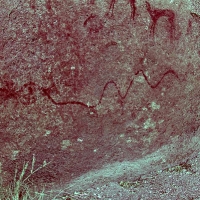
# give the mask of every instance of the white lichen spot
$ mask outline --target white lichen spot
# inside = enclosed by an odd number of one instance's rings
[[[130,138],[126,140],[126,143],[131,143],[132,141],[133,140],[129,137]]]
[[[152,102],[151,105],[152,110],[154,111],[155,110],[159,110],[160,109],[160,105],[158,104],[155,103],[157,102]]]
[[[136,124],[134,124],[134,128],[136,129],[140,128],[140,126]]]
[[[75,66],[71,66],[71,70],[75,70]]]
[[[63,140],[61,146],[62,150],[64,150],[68,148],[68,147],[73,145],[71,143],[70,140]]]
[[[52,72],[51,67],[52,66],[48,66],[48,68],[47,72],[50,73]]]
[[[79,142],[83,142],[83,139],[82,138],[78,138],[77,141]]]
[[[98,149],[94,149],[93,152],[96,153]]]
[[[161,96],[164,96],[165,94],[166,88],[164,86],[162,89]]]
[[[153,122],[151,118],[150,118],[145,121],[147,122],[144,122],[144,129],[155,128],[155,122]]]
[[[144,73],[146,76],[147,77],[150,79],[151,78],[148,71],[145,71]]]
[[[102,107],[99,103],[98,105],[97,103],[96,110],[100,110]]]
[[[144,83],[145,79],[143,76],[139,76],[134,79],[135,82]]]
[[[160,124],[164,122],[164,120],[159,120],[158,123]]]
[[[143,111],[147,111],[148,109],[145,107],[142,108]]]
[[[47,136],[51,134],[51,130],[46,130],[46,132],[44,136]]]

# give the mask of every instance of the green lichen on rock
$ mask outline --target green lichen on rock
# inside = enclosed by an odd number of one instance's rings
[[[155,110],[159,110],[160,109],[160,105],[158,104],[155,103],[157,102],[151,102],[151,107],[153,111]]]
[[[153,119],[150,118],[148,119],[144,122],[144,129],[155,128],[155,122],[151,120]]]

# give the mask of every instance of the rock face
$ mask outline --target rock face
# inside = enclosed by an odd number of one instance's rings
[[[107,0],[103,1],[61,0],[24,0],[17,3],[9,2],[1,5],[0,72],[0,114],[2,171],[8,180],[16,163],[20,164],[31,159],[34,153],[39,165],[45,160],[52,161],[50,165],[32,176],[33,180],[42,183],[68,181],[90,170],[99,168],[105,164],[127,160],[133,160],[154,151],[163,145],[171,142],[182,135],[188,136],[198,128],[200,108],[199,103],[199,71],[200,63],[199,36],[200,16],[187,1],[170,2],[166,1]]]

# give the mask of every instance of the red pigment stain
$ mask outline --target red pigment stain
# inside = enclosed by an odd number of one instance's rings
[[[22,86],[19,90],[14,90],[12,86],[7,86],[3,88],[0,88],[1,99],[5,101],[6,100],[12,98],[19,99],[19,101],[25,105],[29,105],[36,102],[36,95],[35,97],[36,91],[36,87],[39,91],[40,89],[41,94],[45,95],[53,104],[58,105],[67,105],[69,104],[74,105],[78,105],[82,106],[86,108],[94,109],[99,105],[100,105],[104,96],[104,94],[109,85],[114,85],[120,99],[121,100],[125,99],[128,94],[129,91],[133,84],[133,80],[131,80],[127,89],[124,95],[122,95],[122,94],[119,87],[118,87],[116,82],[112,81],[108,81],[103,88],[102,94],[101,94],[97,104],[95,105],[88,105],[85,103],[77,100],[75,101],[68,101],[58,102],[56,101],[51,97],[52,87],[50,87],[46,88],[37,86],[37,84],[32,82],[27,83]],[[142,73],[142,74],[146,81],[149,86],[153,89],[157,88],[164,78],[166,76],[170,74],[174,76],[178,79],[179,79],[178,75],[177,74],[174,70],[169,70],[164,73],[161,77],[159,81],[155,84],[154,85],[149,82],[146,75],[144,74],[143,70],[140,70],[135,73],[135,75]],[[52,85],[54,85],[55,86],[56,85],[52,83]]]
[[[159,19],[159,18],[164,17],[166,17],[167,18],[169,23],[170,23],[170,36],[171,42],[174,38],[175,26],[175,14],[172,10],[166,9],[152,9],[150,3],[146,1],[146,8],[150,16],[151,16],[152,22],[151,27],[150,25],[150,30],[153,37],[154,37],[155,33],[156,24]]]
[[[133,78],[130,82],[124,95],[122,95],[121,91],[116,82],[112,80],[106,82],[106,83],[102,89],[102,92],[96,105],[88,105],[80,100],[66,101],[55,101],[51,95],[53,90],[58,91],[52,79],[52,85],[55,87],[41,87],[35,83],[31,82],[24,84],[18,91],[11,86],[7,85],[4,87],[0,88],[0,92],[3,100],[6,100],[10,98],[14,98],[18,100],[25,105],[27,105],[35,103],[37,99],[36,96],[36,91],[39,90],[41,94],[47,97],[53,104],[58,105],[66,105],[70,104],[72,105],[76,104],[88,108],[95,108],[101,103],[104,96],[105,91],[110,85],[114,85],[118,95],[118,97],[121,101],[125,99],[130,89],[133,85]],[[80,79],[84,79],[81,74],[76,67],[72,74],[71,68],[65,69],[64,68],[71,65],[75,66],[78,65],[83,65],[80,63],[84,61],[79,53],[79,47],[78,42],[73,42],[74,49],[71,50],[73,54],[77,59],[83,61],[75,61],[71,64],[63,60],[62,59],[61,49],[57,47],[56,51],[57,57],[54,54],[54,57],[60,61],[60,73],[63,74],[64,83],[66,87],[72,87],[75,93],[79,87],[85,88],[84,80],[79,86],[77,83]],[[40,21],[38,25],[38,31],[36,34],[42,41],[42,45],[48,45],[52,43],[48,38],[48,33],[51,32],[51,29],[56,29],[58,36],[61,36],[63,31],[60,26],[60,20],[59,16],[55,16],[51,13],[48,13],[47,16],[49,16],[49,21]],[[174,37],[174,21],[175,15],[173,11],[166,9],[152,9],[150,3],[146,2],[146,6],[147,10],[151,17],[152,21],[151,27],[151,31],[154,36],[156,24],[160,17],[166,17],[171,25],[171,37]],[[89,30],[89,33],[98,33],[102,29],[102,25],[101,21],[98,16],[92,13],[88,18],[84,21],[83,26]],[[142,69],[140,69],[134,74],[137,75],[142,74],[147,84],[153,89],[157,88],[161,83],[165,76],[172,75],[178,79],[179,78],[177,74],[174,70],[168,70],[161,76],[159,81],[155,84],[151,84]],[[132,19],[134,19],[136,10],[135,0],[129,0],[131,8],[131,13]],[[115,7],[116,0],[112,0],[109,7],[109,11],[113,16],[114,5]],[[46,10],[52,10],[52,0],[46,0]],[[106,47],[112,46],[116,46],[118,42],[111,41],[106,44]],[[35,8],[35,0],[31,0],[30,4],[32,8]],[[58,25],[54,25],[54,18],[58,23]],[[65,41],[61,41],[60,43],[65,43]],[[47,27],[47,22],[50,27]],[[65,54],[65,52],[62,53]]]
[[[52,8],[51,5],[51,0],[47,0],[46,3],[46,7],[49,12]]]
[[[38,98],[44,96],[47,101],[62,111],[64,121],[66,117],[62,106],[66,106],[66,114],[72,116],[74,123],[72,127],[72,132],[76,137],[81,132],[83,128],[88,130],[87,134],[94,133],[98,133],[97,128],[92,128],[95,126],[100,126],[100,131],[102,135],[108,135],[110,138],[104,141],[108,142],[111,138],[109,132],[119,134],[118,126],[113,125],[112,121],[123,124],[127,118],[123,116],[118,115],[118,108],[127,105],[124,111],[128,114],[131,113],[132,119],[137,119],[138,112],[151,101],[156,98],[164,100],[162,109],[159,114],[156,110],[154,116],[156,122],[159,117],[169,120],[165,124],[161,124],[159,128],[163,130],[171,123],[170,119],[177,110],[171,115],[171,110],[172,106],[176,109],[175,105],[177,101],[176,93],[182,93],[173,89],[171,94],[168,88],[173,84],[177,86],[176,81],[180,81],[181,74],[172,69],[167,66],[162,74],[161,71],[165,66],[161,69],[154,69],[154,75],[151,73],[146,75],[140,64],[135,60],[129,63],[128,57],[133,56],[134,52],[130,52],[140,47],[134,47],[134,37],[127,34],[133,42],[133,49],[122,51],[124,52],[115,51],[119,46],[116,38],[112,37],[108,39],[105,35],[103,26],[104,19],[101,19],[96,12],[90,13],[83,13],[79,7],[76,14],[76,8],[74,8],[72,17],[64,12],[57,16],[52,10],[55,1],[47,0],[45,5],[47,10],[38,23],[37,32],[32,34],[38,39],[34,43],[34,47],[38,54],[43,54],[37,64],[42,66],[40,67],[44,79],[48,79],[47,74],[52,77],[48,81],[48,85],[40,77],[40,72],[34,72],[35,68],[31,69],[34,77],[32,81],[24,81],[22,85],[17,88],[12,82],[5,78],[2,82],[0,88],[0,103],[3,104],[8,100],[13,100],[25,107],[37,103]],[[166,17],[170,26],[170,38],[174,39],[175,21],[175,16],[173,11],[165,9],[154,9],[147,1],[145,13],[150,15],[152,22],[150,28],[150,32],[154,36],[158,20],[162,17]],[[117,104],[113,106],[114,112],[113,116],[109,112],[109,108],[104,108],[102,113],[102,119],[98,111],[97,119],[94,120],[86,115],[84,111],[91,111],[96,114],[99,105],[107,104],[106,97],[109,105],[112,105],[112,100]],[[128,56],[123,59],[121,64],[128,64],[132,72],[126,71],[117,64],[116,58],[123,55]],[[128,0],[131,7],[131,18],[135,21],[136,10],[135,0]],[[105,36],[104,40],[96,38],[97,42],[92,40],[90,35],[82,36],[81,34],[86,32]],[[125,33],[120,32],[121,28],[128,29],[125,24],[121,24],[121,27],[115,27],[112,31],[116,33],[121,34],[122,40]],[[138,122],[141,128],[147,119],[147,114],[142,115],[138,118]],[[152,145],[159,145],[167,136],[160,132],[161,140],[152,141]],[[109,11],[113,16],[116,0],[111,0],[109,8]],[[112,54],[104,54],[101,50],[102,46],[108,48],[111,46]],[[169,96],[160,97],[163,82],[166,90],[165,91]],[[90,56],[94,62],[89,66],[83,62]],[[83,92],[78,93],[72,97],[66,93],[69,90],[73,90],[74,94],[78,90]],[[143,146],[143,142],[139,139],[143,137],[139,133],[136,137],[140,143],[139,146]],[[142,78],[141,84],[134,84],[134,80],[139,77]],[[31,8],[35,10],[35,1],[31,0]],[[148,77],[156,76],[155,82]],[[95,92],[92,90],[97,90],[95,97],[90,94]],[[145,134],[151,133],[151,130],[145,130]],[[79,21],[79,19],[87,14],[87,17]],[[45,106],[46,100],[41,106],[41,110]],[[131,127],[127,132],[136,130]],[[159,63],[165,58],[159,57]],[[118,81],[122,83],[124,87],[119,86]],[[136,53],[138,58],[144,56]],[[106,70],[101,74],[97,72],[102,70]],[[75,122],[77,114],[79,123]],[[94,103],[86,103],[92,99]],[[51,70],[46,71],[50,64]],[[73,130],[73,127],[76,127],[79,131]],[[91,54],[86,58],[85,53]],[[176,128],[171,128],[171,133]],[[95,1],[89,1],[91,5]],[[137,150],[137,146],[131,146]],[[146,30],[141,30],[141,34]],[[96,53],[96,48],[100,51]],[[89,72],[89,67],[93,69]],[[91,85],[87,83],[91,80]],[[129,98],[129,93],[133,98]],[[79,110],[74,112],[74,108]],[[26,74],[25,69],[22,73]],[[164,82],[165,77],[168,81]],[[176,120],[171,122],[175,124]],[[137,89],[140,90],[138,95]],[[19,34],[20,37],[25,36]],[[23,40],[24,44],[27,40]],[[123,44],[127,44],[125,40]],[[84,119],[88,117],[88,121]],[[108,125],[106,123],[109,118]],[[99,124],[99,120],[103,120]],[[79,10],[82,15],[79,15]],[[116,22],[112,21],[113,25]],[[137,70],[132,68],[137,67]],[[110,76],[105,76],[109,73]],[[27,49],[29,44],[27,42]],[[180,119],[182,113],[180,112]],[[113,66],[112,69],[109,65]],[[34,62],[29,64],[35,64]]]
[[[136,1],[134,0],[129,0],[129,2],[131,9],[131,19],[134,20],[135,19],[136,9]],[[107,14],[109,17],[109,13],[110,13],[110,17],[113,17],[114,15],[114,7],[116,3],[116,0],[111,0],[109,7],[109,10]]]
[[[102,28],[103,28],[103,24],[97,15],[92,14],[84,21],[83,25],[88,31],[88,33],[99,33]]]
[[[88,0],[88,4],[94,5],[95,4],[95,0]]]
[[[36,7],[36,0],[30,0],[30,7],[33,9],[37,8]]]

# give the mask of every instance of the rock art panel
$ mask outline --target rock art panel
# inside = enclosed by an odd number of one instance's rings
[[[175,3],[166,1],[107,0],[103,1],[78,1],[24,0],[9,8],[9,3],[5,6],[6,10],[1,17],[0,64],[0,104],[2,125],[0,125],[2,134],[8,134],[10,139],[4,142],[9,146],[1,149],[2,161],[2,167],[8,180],[12,175],[15,164],[31,159],[34,154],[39,161],[38,165],[45,160],[52,161],[51,165],[31,177],[35,182],[42,183],[56,182],[60,183],[69,181],[83,173],[117,161],[132,160],[143,156],[154,151],[163,145],[171,142],[174,137],[179,137],[184,134],[188,136],[199,127],[199,65],[199,14],[193,11],[189,1],[179,1]],[[18,152],[13,158],[12,152]]]

